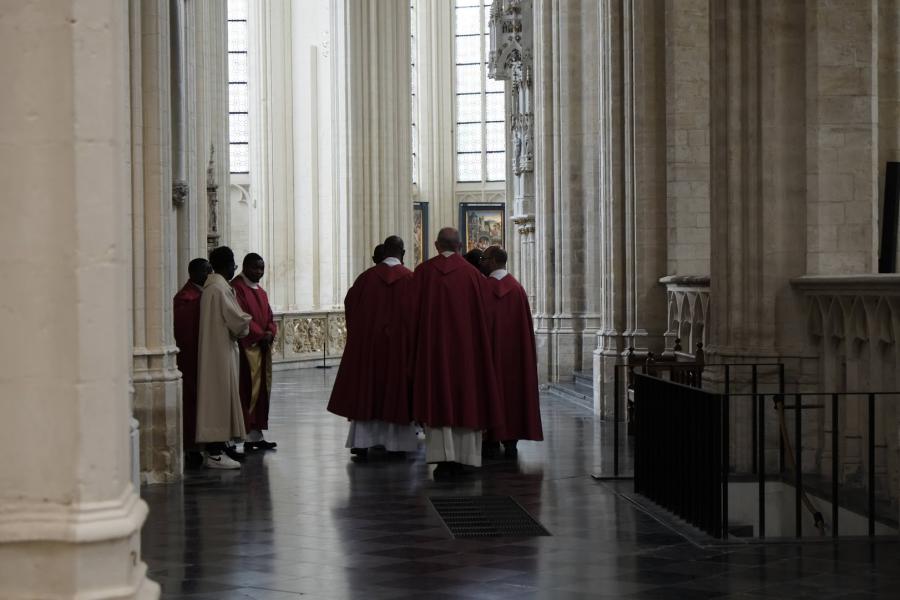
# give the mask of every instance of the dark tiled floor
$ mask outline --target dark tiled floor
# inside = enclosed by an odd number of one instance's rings
[[[460,483],[432,482],[422,453],[404,460],[373,459],[354,464],[343,446],[347,431],[346,422],[324,411],[334,371],[277,372],[270,438],[279,441],[278,451],[252,455],[241,471],[190,471],[183,483],[146,487],[141,491],[152,509],[143,533],[143,553],[153,579],[161,583],[165,598],[290,600],[302,597],[328,599],[430,599],[731,598],[900,598],[900,543],[853,543],[700,548],[691,544],[590,478],[589,474],[609,458],[600,443],[609,433],[589,415],[562,402],[544,398],[545,443],[522,443],[518,463],[492,462]],[[452,540],[426,500],[429,495],[511,494],[554,535],[527,539]]]

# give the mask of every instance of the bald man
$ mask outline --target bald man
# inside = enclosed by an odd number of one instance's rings
[[[461,473],[464,465],[481,467],[482,430],[500,426],[499,395],[493,364],[491,344],[484,303],[486,280],[477,270],[459,255],[460,240],[458,231],[452,228],[443,228],[434,244],[438,254],[416,268],[413,280],[417,299],[415,358],[413,373],[413,409],[415,419],[426,426],[427,462],[437,464],[434,474],[435,478],[453,477]]]

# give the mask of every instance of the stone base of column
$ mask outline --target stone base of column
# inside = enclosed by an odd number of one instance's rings
[[[624,362],[623,357],[627,350],[623,336],[616,331],[612,330],[605,331],[601,330],[596,335],[596,348],[593,353],[594,411],[602,420],[612,420],[614,416],[615,386],[615,375],[616,365]],[[619,420],[624,421],[626,417],[625,413],[624,392],[627,382],[620,368],[620,409]]]
[[[140,559],[140,529],[147,515],[147,507],[129,484],[125,493],[118,499],[97,502],[65,505],[31,502],[17,506],[4,503],[0,515],[0,597],[11,600],[43,598],[106,600],[134,599],[154,600],[160,597],[160,586],[146,578],[147,566]]]
[[[140,479],[142,483],[166,483],[179,480],[183,474],[182,413],[181,374],[175,365],[175,353],[171,348],[160,352],[135,352],[134,391],[134,417],[140,422]]]
[[[597,348],[593,354],[593,372],[594,410],[596,415],[603,420],[612,420],[614,415],[615,389],[615,373],[616,365],[621,362],[619,352],[611,351]],[[620,380],[619,399],[624,398],[625,380],[623,376]],[[624,421],[626,416],[624,401],[620,405],[619,420]]]
[[[550,349],[551,341],[550,343],[551,336],[549,330],[538,326],[535,331],[535,338],[537,357],[538,378],[539,384],[546,384],[552,381],[550,376],[551,370]]]
[[[583,343],[581,332],[574,330],[566,324],[550,332],[550,338],[553,362],[551,366],[551,377],[553,382],[567,382],[573,379],[575,371],[581,368],[580,358],[582,353]]]
[[[541,323],[536,331],[536,340],[540,378],[541,383],[554,382],[567,382],[573,379],[575,370],[582,370],[581,360],[583,344],[582,332],[572,328],[573,321],[572,317],[550,317],[541,319]]]

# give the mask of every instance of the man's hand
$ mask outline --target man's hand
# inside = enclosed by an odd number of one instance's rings
[[[262,347],[266,347],[271,346],[274,340],[274,337],[271,332],[267,332],[263,338],[259,342]]]

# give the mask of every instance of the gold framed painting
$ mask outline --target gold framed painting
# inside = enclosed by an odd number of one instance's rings
[[[463,246],[462,250],[464,253],[476,248],[483,250],[490,246],[496,245],[505,248],[505,205],[501,203],[460,203],[460,229],[463,240]]]

